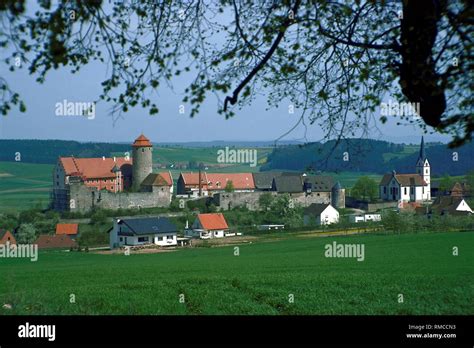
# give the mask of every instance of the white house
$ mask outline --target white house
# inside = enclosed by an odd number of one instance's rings
[[[198,214],[198,215],[191,228],[185,230],[185,236],[204,239],[218,238],[222,238],[229,235],[229,228],[225,219],[224,215],[221,213],[210,213],[206,214]]]
[[[382,179],[379,185],[379,194],[381,199],[390,201],[411,202],[431,201],[430,163],[426,157],[423,137],[422,137],[419,156],[416,165],[416,173],[412,174],[399,174],[394,171],[390,174],[385,174]]]
[[[118,219],[114,221],[114,225],[109,231],[110,247],[111,249],[124,246],[134,246],[148,244],[153,244],[163,246],[172,246],[177,245],[177,235],[178,229],[169,219],[162,217],[154,217],[150,218]]]
[[[379,214],[364,214],[360,215],[350,215],[349,217],[349,221],[353,223],[361,222],[376,221],[381,221],[381,215]]]
[[[327,225],[339,222],[339,212],[330,204],[321,204],[313,203],[304,210],[304,224],[307,225],[314,221],[318,225]]]

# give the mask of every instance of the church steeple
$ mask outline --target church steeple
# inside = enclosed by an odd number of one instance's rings
[[[424,163],[426,159],[426,156],[424,144],[424,137],[422,136],[420,148],[419,156],[418,160],[420,160]]]

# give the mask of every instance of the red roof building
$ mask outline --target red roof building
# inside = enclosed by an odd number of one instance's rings
[[[39,249],[51,249],[55,248],[60,249],[66,249],[77,246],[76,242],[71,239],[68,235],[40,235],[34,244],[37,244]]]
[[[233,191],[240,192],[251,192],[255,190],[255,185],[252,173],[213,173],[201,172],[201,186],[199,183],[199,172],[190,172],[186,173],[181,173],[178,181],[177,194],[196,194],[199,190],[200,185],[204,196],[206,195],[218,192],[224,192],[229,182],[232,182]]]
[[[78,233],[78,224],[70,223],[62,223],[56,225],[56,235],[63,235],[76,236]]]
[[[6,244],[7,242],[11,244],[17,244],[16,241],[15,237],[13,235],[10,231],[3,230],[0,230],[0,244]]]
[[[209,213],[205,214],[198,214],[197,219],[197,224],[192,228],[197,228],[209,231],[224,230],[228,230],[229,228],[224,216],[222,213]]]

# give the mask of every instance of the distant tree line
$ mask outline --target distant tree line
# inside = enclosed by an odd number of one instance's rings
[[[383,174],[395,170],[401,173],[413,173],[418,156],[418,151],[406,154],[406,145],[368,139],[347,139],[337,144],[333,141],[322,143],[309,143],[305,145],[293,145],[277,147],[269,156],[267,162],[260,170],[264,171],[275,170],[324,171],[339,172],[343,171],[368,172]],[[426,153],[431,164],[432,174],[436,176],[449,175],[463,175],[474,168],[472,158],[474,158],[474,144],[470,143],[454,150],[443,144],[427,145]]]

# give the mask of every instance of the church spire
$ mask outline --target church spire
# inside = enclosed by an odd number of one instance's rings
[[[426,158],[424,143],[424,137],[422,136],[420,148],[419,159],[420,159],[424,162]]]

